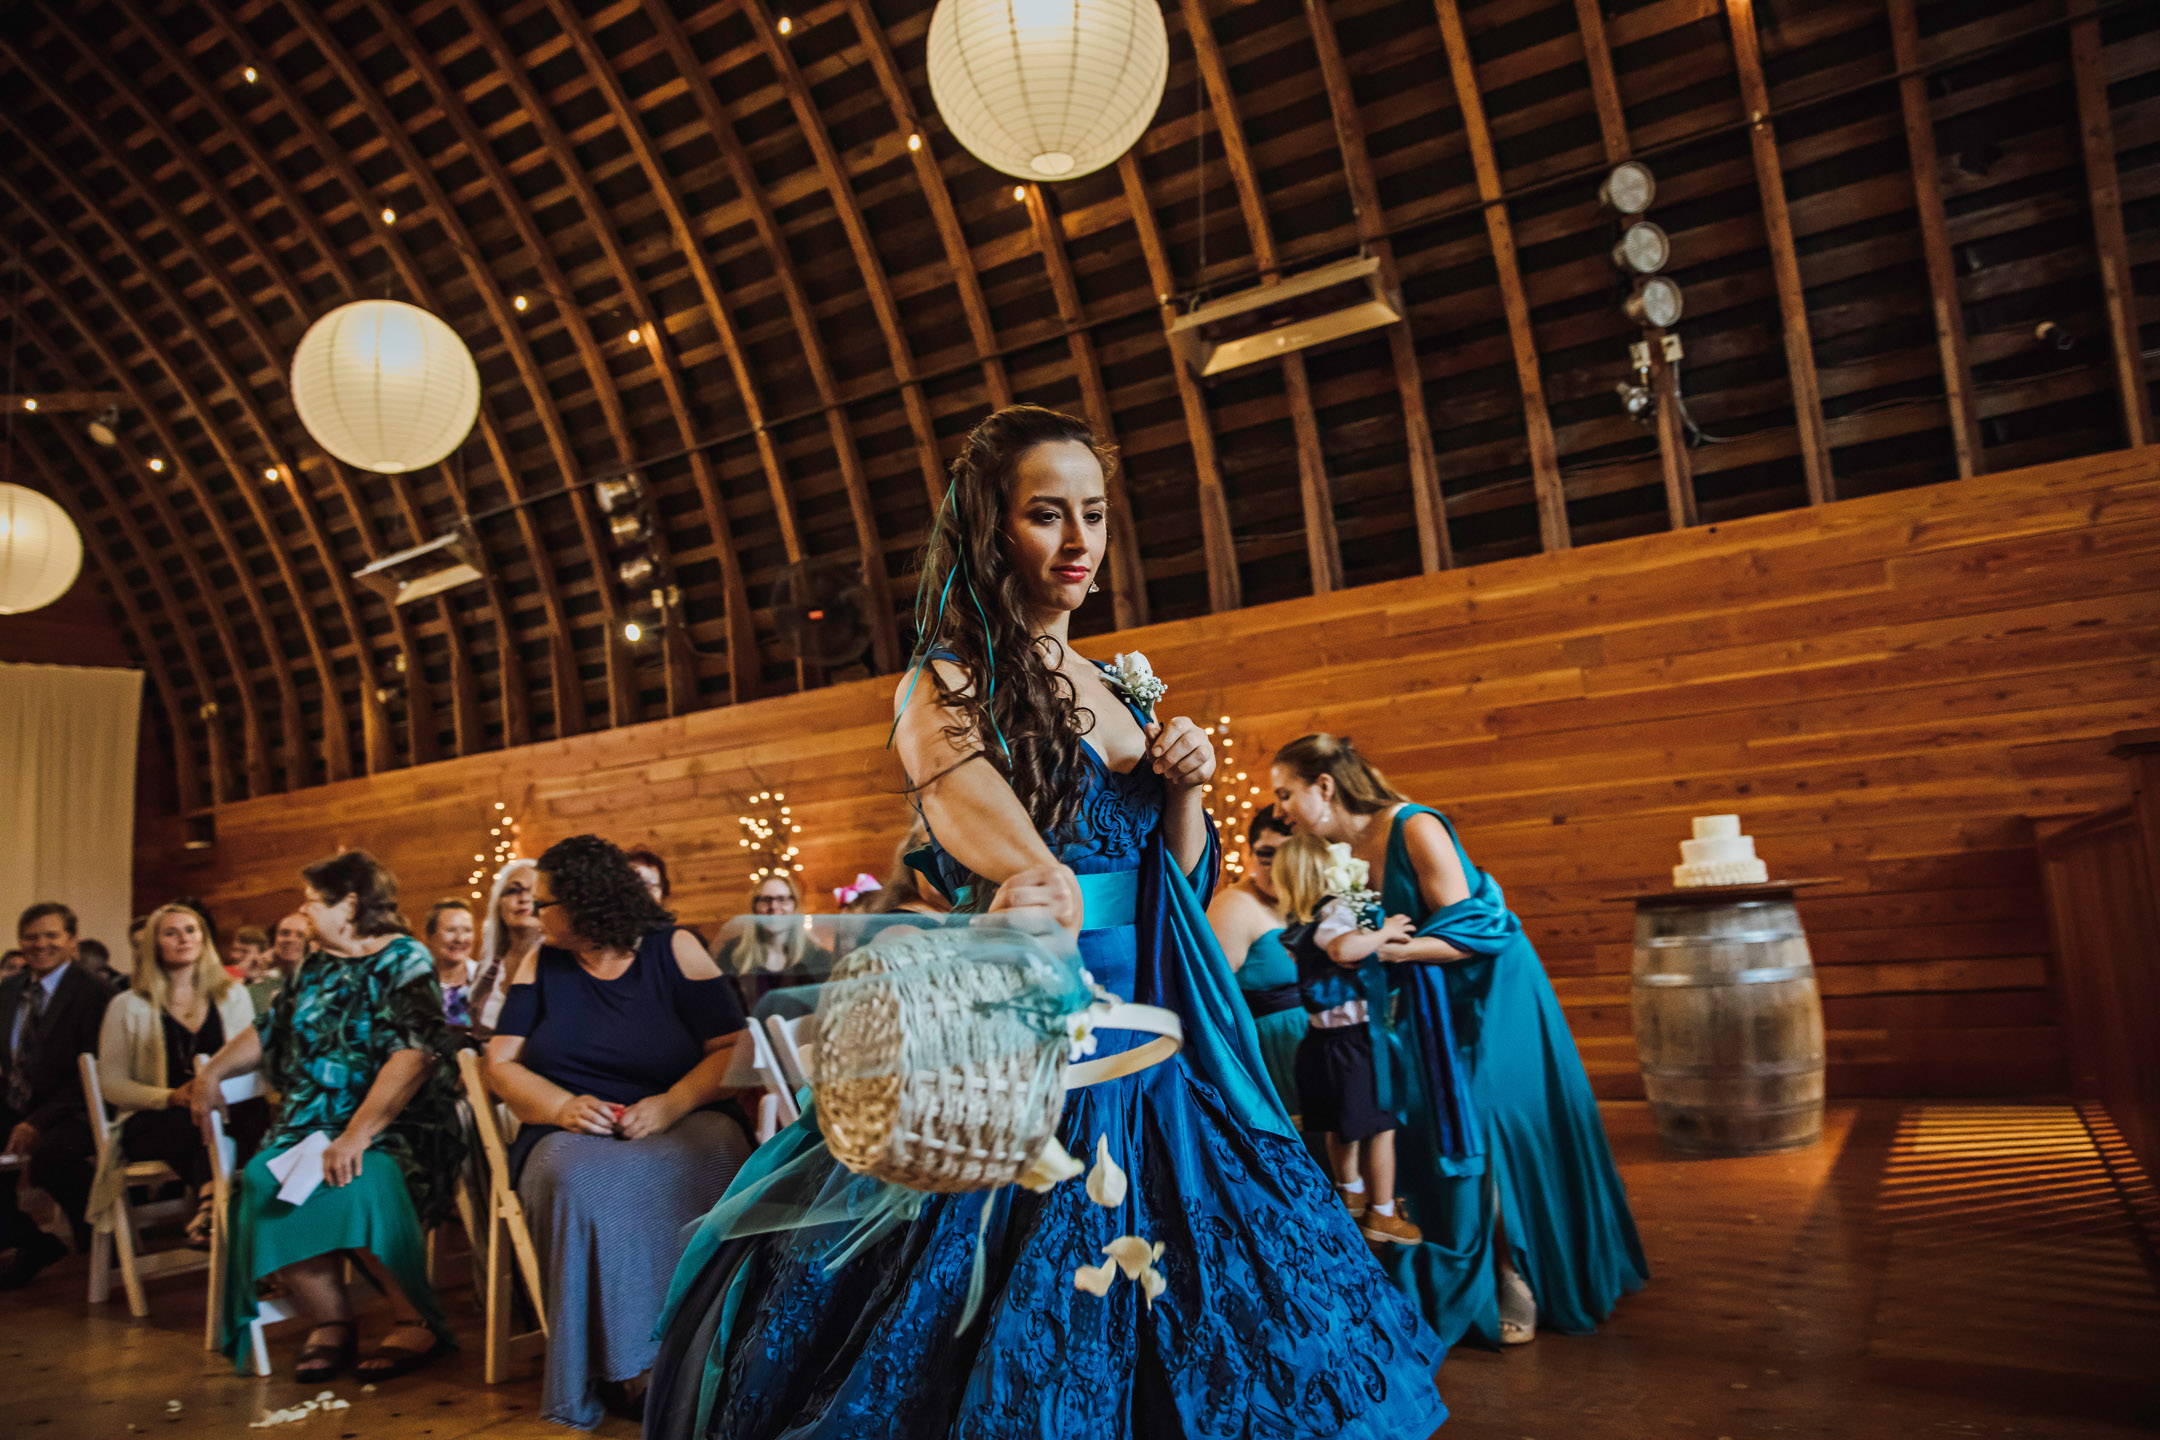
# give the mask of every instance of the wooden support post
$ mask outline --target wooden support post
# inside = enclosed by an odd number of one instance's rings
[[[2085,170],[2113,362],[2128,444],[2134,447],[2153,444],[2155,436],[2124,223],[2111,114],[2102,59],[2098,19],[2088,13],[2070,26],[2071,60]],[[2090,12],[2092,0],[2072,0],[2076,11]]]
[[[1782,321],[1793,403],[1809,502],[1818,505],[1836,498],[1831,458],[1792,228],[1770,115],[1770,104],[1754,19],[1753,0],[1725,0],[1743,109],[1748,120],[1753,163],[1762,200],[1767,244]]]
[[[1936,141],[1925,75],[1918,73],[1922,58],[1915,0],[1888,0],[1894,62],[1901,75],[1899,86],[1904,128],[1911,160],[1917,214],[1944,377],[1948,419],[1960,477],[1968,478],[1986,469],[1955,265],[1941,193]]]
[[[1456,0],[1434,0],[1465,135],[1475,171],[1523,401],[1529,457],[1539,517],[1541,548],[1548,552],[1568,549],[1571,544],[1565,497],[1556,444],[1544,391],[1526,294],[1502,188],[1495,151],[1477,85],[1475,66]]]

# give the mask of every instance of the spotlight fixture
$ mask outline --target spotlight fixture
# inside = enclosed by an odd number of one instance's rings
[[[783,36],[787,36],[791,34],[793,26],[792,18],[786,16],[781,16],[777,23],[778,32]]]
[[[266,468],[264,476],[265,482],[276,483],[280,478],[280,468],[276,466]]]
[[[162,473],[165,467],[165,463],[161,458],[153,457],[148,460],[148,468],[154,473]]]
[[[512,303],[515,310],[521,313],[525,311],[528,307],[528,303],[527,299],[524,295],[520,294],[514,297]]]
[[[911,133],[908,138],[907,145],[911,152],[918,151],[922,148],[923,142],[922,136],[918,133]]]
[[[1655,179],[1648,167],[1637,161],[1624,161],[1611,171],[1599,190],[1599,198],[1602,203],[1623,215],[1639,215],[1649,208],[1655,196]]]
[[[1683,307],[1680,287],[1666,276],[1653,276],[1644,280],[1625,304],[1626,315],[1637,324],[1669,329],[1680,319]]]
[[[641,640],[643,632],[641,626],[636,622],[626,622],[623,628],[624,637],[629,642],[634,644]]]
[[[102,447],[111,448],[118,445],[120,410],[115,404],[85,424],[85,432],[91,440]]]
[[[391,207],[385,207],[381,212],[381,220],[386,225],[393,225],[396,220],[396,212]]]
[[[1013,192],[1014,200],[1024,202],[1026,195],[1025,186],[1015,186]]]
[[[651,556],[640,554],[623,561],[618,567],[618,577],[625,590],[639,591],[651,588],[658,581],[659,573],[656,561]]]
[[[34,412],[38,409],[38,401],[34,398],[25,398],[22,403],[25,411]]]
[[[640,344],[642,339],[641,329],[633,328],[627,332],[626,340],[629,344],[635,346]]]
[[[258,78],[258,73],[255,67],[249,66],[244,68],[243,75],[246,82],[252,84],[257,82]]]
[[[646,516],[641,511],[622,511],[610,515],[609,526],[612,538],[617,545],[627,547],[645,543],[651,537],[651,528]]]
[[[1611,253],[1615,268],[1636,274],[1647,275],[1662,270],[1670,258],[1670,242],[1662,227],[1645,220],[1638,220],[1628,225]]]
[[[645,497],[645,486],[641,475],[635,471],[620,476],[600,481],[594,486],[595,499],[603,513],[612,514],[633,507]]]
[[[1653,402],[1652,392],[1644,385],[1622,381],[1613,387],[1620,399],[1626,414],[1633,418],[1640,418],[1650,410]]]

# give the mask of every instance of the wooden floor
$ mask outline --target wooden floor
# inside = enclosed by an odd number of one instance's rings
[[[1439,1377],[1454,1416],[1447,1440],[1642,1440],[1646,1437],[2009,1437],[2013,1440],[2081,1440],[2151,1434],[2160,1426],[2160,1298],[2148,1252],[2086,1126],[2064,1105],[1872,1102],[1834,1107],[1823,1145],[1800,1154],[1744,1160],[1678,1161],[1660,1151],[1641,1107],[1615,1103],[1606,1112],[1656,1273],[1598,1337],[1549,1336],[1510,1354],[1457,1351]],[[153,1319],[133,1325],[121,1303],[86,1312],[80,1261],[58,1265],[25,1294],[0,1299],[0,1435],[15,1440],[156,1433],[163,1440],[247,1435],[246,1423],[312,1393],[287,1379],[238,1379],[200,1350],[200,1283],[174,1279],[153,1290]],[[561,1436],[537,1417],[537,1381],[486,1388],[474,1351],[369,1395],[347,1380],[329,1387],[352,1407],[261,1433],[310,1440]],[[631,1435],[635,1428],[611,1419],[600,1434]]]

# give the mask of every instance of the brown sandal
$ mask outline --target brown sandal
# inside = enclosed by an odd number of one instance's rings
[[[328,1322],[315,1326],[310,1335],[322,1330],[337,1329],[343,1332],[343,1341],[331,1345],[309,1344],[302,1349],[295,1366],[293,1378],[302,1383],[311,1384],[328,1382],[352,1366],[358,1347],[358,1330],[356,1322],[348,1320]]]
[[[397,1379],[436,1359],[447,1348],[440,1337],[428,1332],[431,1344],[425,1351],[390,1345],[388,1336],[368,1358],[355,1368],[355,1377],[367,1383],[377,1383]],[[392,1332],[402,1329],[417,1329],[424,1330],[424,1326],[399,1324]]]

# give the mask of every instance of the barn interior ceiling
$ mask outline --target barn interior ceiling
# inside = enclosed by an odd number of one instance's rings
[[[1166,0],[1172,67],[1161,113],[1124,161],[1067,185],[1019,185],[975,161],[939,126],[924,73],[927,0],[622,0],[111,1],[11,6],[0,20],[0,308],[13,395],[58,399],[7,421],[10,474],[65,503],[154,683],[187,807],[744,700],[899,664],[908,651],[915,559],[961,436],[991,407],[1019,398],[1081,412],[1122,448],[1121,530],[1090,630],[1097,631],[2149,442],[2144,333],[2160,332],[2160,5],[2049,0]],[[443,465],[391,476],[341,466],[307,438],[287,387],[298,339],[328,309],[367,297],[406,300],[445,318],[476,355],[484,392],[473,436]],[[1403,305],[1403,321],[1205,379],[1175,362],[1165,331],[1195,305],[1361,256]],[[1627,158],[1647,164],[1685,313],[1666,333],[1633,319],[1600,181]],[[862,659],[844,671],[795,660],[774,607],[811,565],[851,576],[870,630]],[[481,579],[404,606],[351,577],[387,555],[452,532],[468,516]],[[680,596],[656,615],[591,481],[635,471],[655,522],[640,545]]]

